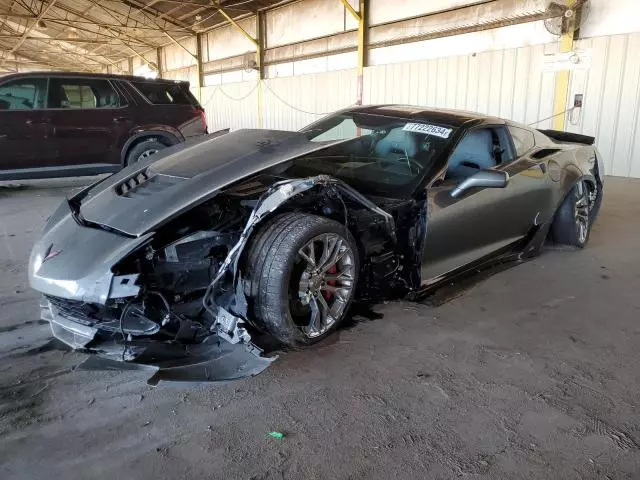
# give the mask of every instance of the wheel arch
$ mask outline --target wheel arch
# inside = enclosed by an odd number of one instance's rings
[[[319,176],[285,181],[276,184],[269,189],[255,205],[239,239],[220,266],[215,278],[211,281],[203,300],[203,304],[206,310],[216,318],[218,314],[218,306],[216,296],[219,284],[227,282],[227,292],[230,288],[238,292],[239,274],[245,267],[247,244],[255,238],[256,232],[266,224],[272,215],[294,211],[303,211],[299,204],[303,199],[318,198],[310,195],[314,192],[336,195],[337,201],[343,204],[344,208],[348,210],[342,196],[347,196],[353,201],[358,202],[378,215],[384,218],[389,237],[396,243],[396,230],[393,217],[357,192],[343,182],[324,175]],[[347,227],[357,245],[359,257],[363,254],[357,237],[351,229]],[[246,308],[241,308],[239,314],[246,319]],[[339,221],[340,225],[345,225],[345,221]],[[242,303],[246,304],[246,297]]]
[[[183,140],[179,132],[175,132],[164,130],[145,130],[133,134],[125,143],[121,151],[121,162],[122,166],[126,166],[126,158],[131,149],[143,141],[156,138],[167,146],[171,146],[179,143]]]
[[[344,202],[337,199],[338,208],[318,208],[319,202],[326,198],[327,192],[325,188],[313,189],[304,191],[288,199],[275,209],[260,218],[259,222],[247,238],[247,246],[259,235],[261,231],[267,228],[273,219],[284,214],[291,213],[297,213],[317,216],[335,221],[347,229],[351,234],[355,241],[360,259],[362,261],[364,246],[353,225],[348,222],[349,210]],[[248,248],[244,248],[238,260],[238,267],[242,270],[247,269],[247,256]]]

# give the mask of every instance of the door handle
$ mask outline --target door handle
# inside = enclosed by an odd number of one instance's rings
[[[114,117],[113,120],[114,123],[119,123],[124,122],[130,119],[127,117]]]
[[[33,125],[48,124],[50,120],[46,119],[40,120],[27,119],[25,122],[26,125]]]

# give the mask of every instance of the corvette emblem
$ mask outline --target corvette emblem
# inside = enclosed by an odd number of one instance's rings
[[[53,244],[51,244],[48,248],[42,261],[42,263],[44,263],[49,260],[57,256],[61,253],[62,253],[62,250],[52,250],[53,248]]]

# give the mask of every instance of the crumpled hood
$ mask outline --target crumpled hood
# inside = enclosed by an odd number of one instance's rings
[[[163,151],[156,159],[133,165],[110,177],[81,195],[80,214],[84,220],[111,228],[131,236],[141,236],[192,207],[213,197],[221,189],[243,178],[275,165],[326,146],[311,142],[302,133],[273,130],[240,130],[219,137],[199,141],[192,145],[182,144]]]

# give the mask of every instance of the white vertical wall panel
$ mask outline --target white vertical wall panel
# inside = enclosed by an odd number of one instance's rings
[[[590,0],[590,12],[585,24],[580,28],[581,34],[585,37],[591,37],[618,34],[636,32],[639,30],[640,2],[636,0]]]
[[[196,55],[196,37],[192,37],[179,41],[184,48],[181,47],[172,43],[162,48],[163,59],[162,63],[164,70],[172,70],[184,67],[195,65],[196,61],[193,55]],[[185,48],[189,51],[188,53]],[[193,54],[192,56],[189,52]]]
[[[210,132],[227,128],[234,130],[245,128],[258,128],[258,103],[257,82],[240,82],[202,88],[202,98],[201,103],[205,109]]]
[[[203,61],[207,62],[219,59],[227,58],[233,56],[256,51],[256,46],[242,33],[234,25],[226,25],[210,31],[204,35],[202,48],[203,52]],[[256,38],[256,17],[254,16],[236,22],[250,35]]]
[[[544,54],[555,50],[555,45],[535,45],[518,48],[368,67],[364,72],[364,100],[365,104],[382,103],[402,103],[432,107],[470,110],[506,118],[541,128],[552,128],[556,73],[543,70]],[[604,160],[607,174],[640,177],[640,33],[580,40],[575,47],[591,53],[590,69],[572,71],[570,78],[570,92],[567,110],[572,106],[576,94],[584,94],[584,107],[567,115],[566,128],[570,131],[595,136]],[[328,113],[353,104],[356,98],[358,76],[354,68],[348,70],[270,79],[263,81],[263,127],[296,130]],[[211,129],[258,127],[258,82],[248,81],[203,88],[202,102],[206,109]],[[191,73],[191,69],[177,70],[172,77],[180,78]]]
[[[540,128],[550,127],[554,100],[555,73],[543,71],[544,44],[511,49],[485,52],[475,54],[369,67],[364,71],[364,101],[369,104],[384,103],[402,103],[430,107],[468,110],[511,119],[526,124],[542,121],[536,125]]]
[[[145,62],[141,57],[135,56],[132,58],[132,62],[134,69],[143,66],[147,64],[147,62],[157,63],[158,59],[157,58],[157,50],[155,49],[146,51],[141,54],[146,60]]]
[[[432,0],[428,1],[404,0],[372,0],[370,6],[370,21],[373,25],[421,15],[431,14],[435,12],[476,4],[478,0]]]
[[[369,65],[376,65],[430,59],[445,56],[456,56],[477,53],[483,51],[499,50],[544,44],[555,42],[557,38],[547,31],[542,21],[508,26],[500,28],[481,31],[386,47],[375,48],[370,51],[369,58]],[[395,38],[407,35],[408,31],[398,29],[391,38]],[[379,39],[371,38],[372,42],[386,37],[381,34]],[[476,23],[476,19],[466,23]],[[437,28],[437,23],[431,30]],[[372,33],[376,31],[374,26]]]
[[[344,5],[338,0],[305,0],[305,1],[292,3],[266,12],[266,22],[267,48],[269,48],[338,33],[358,27],[351,15],[345,11]]]
[[[567,130],[596,137],[596,143],[603,157],[606,173],[611,175],[640,178],[640,53],[640,33],[629,34],[580,40],[576,48],[591,49],[592,58],[591,69],[584,71],[574,71],[571,76],[570,91],[567,108],[572,108],[576,94],[584,94],[584,105],[581,111],[576,110],[567,115]]]
[[[264,128],[287,130],[297,130],[329,113],[354,104],[357,88],[357,77],[355,69],[299,76],[268,79],[263,82],[263,124]]]
[[[192,87],[196,87],[198,83],[197,74],[197,67],[193,66],[174,70],[166,71],[162,72],[162,77],[166,79],[176,80],[183,81],[189,81]]]

